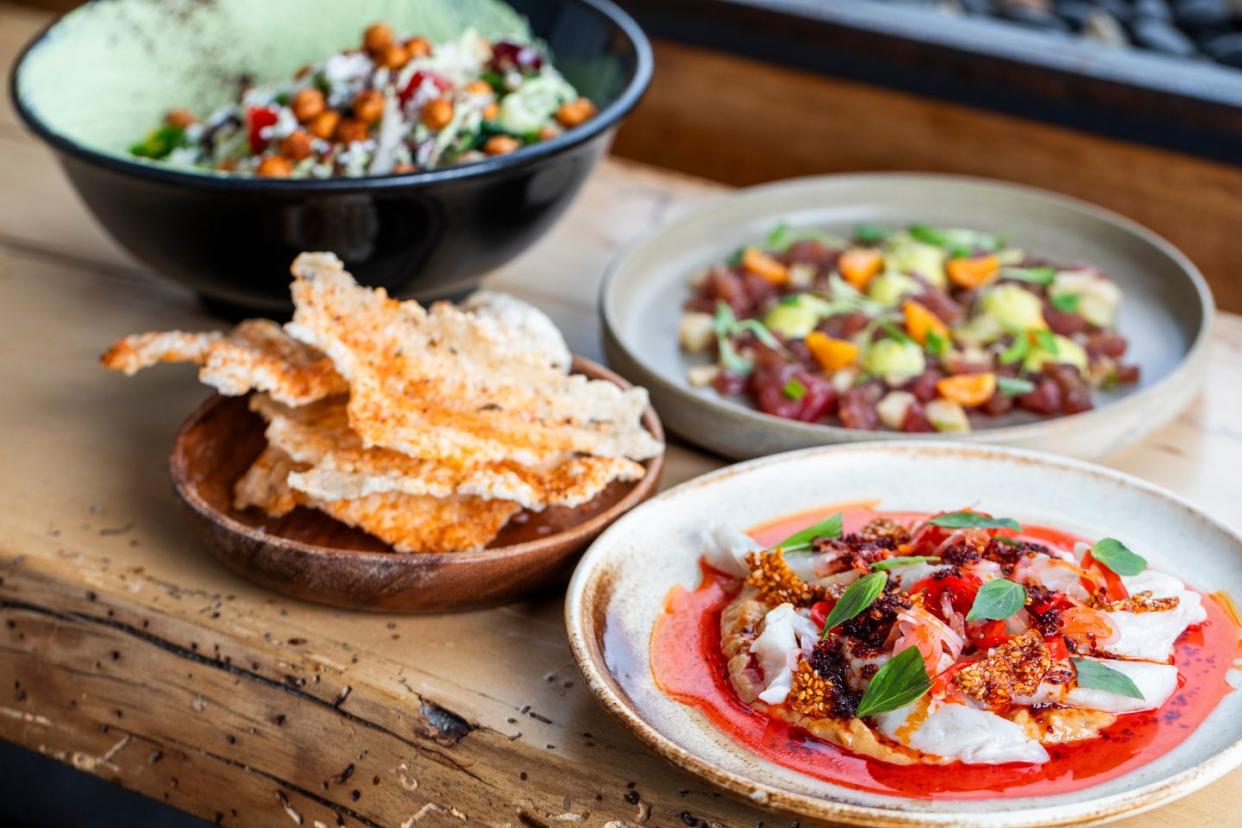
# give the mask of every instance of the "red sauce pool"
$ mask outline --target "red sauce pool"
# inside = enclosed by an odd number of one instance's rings
[[[746,748],[777,764],[826,781],[869,792],[927,799],[977,799],[993,797],[999,792],[1015,796],[1044,796],[1076,791],[1131,772],[1183,742],[1231,689],[1224,676],[1239,653],[1239,631],[1231,610],[1211,595],[1203,595],[1208,620],[1183,634],[1175,646],[1175,663],[1180,673],[1180,689],[1158,711],[1123,715],[1098,738],[1070,746],[1049,746],[1050,762],[1040,764],[899,766],[860,756],[815,738],[800,729],[752,711],[738,699],[729,681],[719,643],[721,610],[733,596],[734,583],[704,566],[702,584],[694,591],[675,586],[666,598],[664,615],[657,619],[651,636],[652,670],[658,686],[671,696],[702,711],[715,724]],[[846,533],[855,530],[880,513],[863,504],[827,508],[758,527],[749,533],[760,543],[768,546],[834,511],[844,511]],[[1076,536],[1043,527],[1026,527],[1021,537],[1072,548]],[[886,512],[882,514],[900,520],[927,517],[923,514]]]

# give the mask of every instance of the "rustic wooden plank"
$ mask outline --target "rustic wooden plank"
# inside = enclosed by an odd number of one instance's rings
[[[1034,185],[1080,197],[1115,210],[1160,232],[1181,248],[1202,268],[1224,309],[1242,312],[1242,283],[1236,279],[1235,228],[1242,224],[1242,168],[899,92],[792,70],[716,52],[660,41],[655,44],[657,75],[646,97],[618,135],[615,152],[623,156],[736,185],[748,185],[778,178],[847,171],[914,170],[985,176]]]

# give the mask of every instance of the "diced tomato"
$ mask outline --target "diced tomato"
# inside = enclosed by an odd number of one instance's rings
[[[1096,562],[1091,553],[1087,552],[1083,559],[1083,570],[1092,570],[1099,575],[1104,585],[1104,592],[1107,599],[1113,601],[1126,600],[1130,596],[1119,575],[1107,567]],[[1093,595],[1098,591],[1099,582],[1092,582],[1085,576],[1082,580],[1084,588]]]
[[[1002,644],[1007,638],[1005,621],[997,620],[982,622],[973,622],[967,626],[967,637],[979,650],[987,650]]]
[[[1061,635],[1045,636],[1044,642],[1052,657],[1053,661],[1063,661],[1069,659],[1069,654],[1064,639]]]
[[[415,94],[425,81],[429,80],[443,93],[449,91],[452,87],[452,83],[441,75],[430,70],[419,70],[414,72],[406,86],[397,96],[403,105]]]
[[[926,595],[925,604],[928,609],[939,616],[943,595],[948,594],[951,605],[956,612],[963,614],[968,613],[974,601],[975,596],[982,583],[978,577],[968,574],[960,576],[950,575],[938,578],[934,576],[923,579],[917,582],[910,588],[910,592],[922,592]]]
[[[810,613],[812,622],[815,624],[816,628],[822,630],[827,618],[832,608],[832,604],[826,601],[818,601],[811,606]]]
[[[259,154],[267,147],[269,140],[262,137],[260,133],[263,128],[275,125],[278,120],[278,111],[267,107],[252,107],[247,107],[247,132],[250,149],[253,154]]]

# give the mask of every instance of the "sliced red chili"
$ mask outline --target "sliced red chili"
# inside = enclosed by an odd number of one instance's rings
[[[968,574],[959,576],[953,575],[927,577],[917,582],[910,588],[910,592],[921,592],[926,596],[925,603],[928,609],[937,614],[941,614],[942,598],[947,592],[952,608],[960,614],[968,613],[974,601],[975,596],[982,583],[978,577]]]
[[[442,93],[449,91],[452,87],[452,82],[435,72],[427,70],[419,70],[414,72],[404,89],[398,93],[398,98],[402,104],[406,103],[426,81],[430,80]]]
[[[979,650],[986,650],[1000,645],[1008,638],[1006,625],[1004,621],[998,620],[983,622],[973,622],[967,626],[967,637]]]
[[[1104,583],[1104,596],[1111,601],[1121,601],[1128,598],[1129,594],[1119,575],[1107,567],[1097,562],[1089,551],[1083,557],[1083,568],[1097,572]],[[1090,593],[1095,594],[1098,589],[1098,583],[1091,583],[1084,577],[1083,585]]]
[[[1045,636],[1044,642],[1051,656],[1054,661],[1063,661],[1069,658],[1068,650],[1065,643],[1064,639],[1061,635]]]
[[[826,601],[818,601],[813,604],[810,609],[811,620],[815,624],[816,628],[822,630],[824,624],[831,611],[833,605]]]

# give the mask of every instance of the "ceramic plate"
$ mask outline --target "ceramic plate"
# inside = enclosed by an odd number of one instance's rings
[[[1096,410],[1043,422],[1024,412],[992,420],[963,439],[1047,450],[1080,457],[1098,457],[1133,442],[1173,418],[1197,391],[1203,374],[1213,306],[1209,290],[1195,266],[1168,242],[1129,220],[1086,203],[1021,186],[950,176],[880,173],[803,178],[739,191],[697,210],[627,249],[612,265],[602,288],[601,305],[605,352],[611,365],[636,383],[646,386],[670,431],[712,450],[739,459],[828,443],[907,439],[909,435],[800,423],[768,415],[685,381],[690,362],[678,347],[676,328],[692,274],[727,257],[739,245],[763,238],[778,221],[824,227],[847,234],[861,221],[901,226],[916,222],[942,226],[961,226],[1007,234],[1029,252],[1059,261],[1085,260],[1101,267],[1125,292],[1117,326],[1130,342],[1129,359],[1141,366],[1142,379],[1136,386],[1096,395]]]
[[[680,485],[638,507],[600,536],[582,559],[567,591],[566,620],[573,652],[594,693],[648,746],[674,763],[761,806],[808,817],[869,826],[955,825],[1000,828],[1102,821],[1162,804],[1202,787],[1242,763],[1242,694],[1231,692],[1200,727],[1174,749],[1137,770],[1083,790],[1046,797],[937,801],[866,793],[815,779],[772,763],[740,747],[693,708],[664,695],[653,682],[649,656],[650,633],[671,586],[697,586],[705,530],[724,522],[745,529],[780,517],[840,502],[879,499],[878,509],[933,511],[975,505],[984,510],[1095,537],[1124,534],[1155,568],[1183,574],[1192,585],[1242,597],[1242,537],[1169,492],[1121,473],[1075,461],[1027,451],[924,441],[809,449],[739,464]]]

